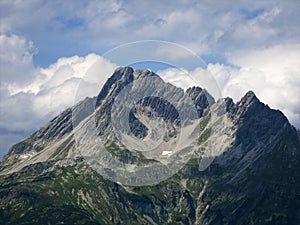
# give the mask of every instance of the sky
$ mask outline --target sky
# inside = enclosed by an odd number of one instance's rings
[[[127,58],[126,52],[122,55],[119,47],[145,40],[161,41],[165,43],[174,43],[190,50],[204,61],[206,66],[197,68],[185,68],[192,78],[198,79],[202,75],[209,74],[215,81],[219,90],[218,97],[231,96],[236,103],[248,90],[253,90],[260,100],[275,109],[280,109],[296,128],[300,128],[300,30],[299,26],[300,16],[300,0],[276,1],[239,1],[205,0],[201,1],[183,0],[166,1],[156,0],[151,1],[99,0],[82,1],[70,0],[61,1],[57,0],[48,1],[32,0],[0,0],[0,158],[6,153],[11,145],[23,139],[52,119],[56,115],[86,96],[96,96],[107,78],[121,63],[113,60],[109,53],[116,53],[121,58]],[[189,85],[174,68],[157,67],[158,72],[164,76],[166,80],[185,87]],[[188,58],[175,48],[162,48],[159,54],[165,54],[179,62],[189,62]],[[148,54],[151,48],[138,50],[132,56],[139,53]],[[79,86],[85,90],[78,93]]]

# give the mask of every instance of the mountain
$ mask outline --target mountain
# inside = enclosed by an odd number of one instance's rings
[[[134,70],[128,67],[117,69],[107,81],[97,97],[85,99],[73,107],[64,111],[39,130],[21,142],[14,145],[0,163],[0,224],[247,224],[300,224],[300,142],[297,132],[280,111],[271,109],[257,98],[251,90],[236,104],[229,98],[215,100],[205,89],[194,87],[185,91],[165,82],[156,74],[147,70]],[[151,151],[144,150],[160,143]]]

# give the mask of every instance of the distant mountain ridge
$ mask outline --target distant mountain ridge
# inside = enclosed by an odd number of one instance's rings
[[[0,224],[178,224],[300,224],[300,147],[300,143],[297,131],[280,111],[271,109],[260,101],[251,90],[236,104],[229,98],[215,100],[206,90],[199,87],[192,87],[185,91],[166,83],[156,74],[147,70],[133,70],[130,66],[117,69],[104,85],[97,97],[85,99],[72,108],[66,110],[29,137],[11,148],[0,164]],[[199,136],[195,145],[196,150],[182,169],[171,177],[157,184],[140,187],[125,185],[109,180],[90,167],[79,150],[76,135],[91,123],[95,121],[97,134],[105,140],[110,154],[128,165],[147,165],[154,162],[137,152],[127,149],[123,149],[114,133],[111,113],[118,96],[125,87],[136,88],[130,83],[144,79],[143,87],[154,95],[142,99],[129,112],[129,125],[131,133],[138,139],[142,140],[152,132],[145,118],[162,119],[166,122],[166,131],[163,140],[167,143],[177,138],[186,121],[180,117],[178,111],[186,113],[193,110],[186,108],[191,103],[185,98],[190,98],[196,113],[190,115],[193,120],[199,120]],[[147,78],[154,78],[156,85],[147,82]],[[157,160],[166,156],[155,156]],[[158,94],[164,97],[157,99]],[[177,102],[173,106],[170,102]]]

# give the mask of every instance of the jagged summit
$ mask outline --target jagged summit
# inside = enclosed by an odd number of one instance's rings
[[[159,77],[158,75],[151,71],[147,69],[136,69],[136,71],[135,69],[133,73],[136,80],[137,79],[138,79],[142,77],[151,76],[155,76]]]
[[[250,109],[256,108],[257,109],[255,113],[255,114],[259,113],[259,110],[265,108],[265,104],[261,103],[259,99],[256,96],[253,91],[248,91],[241,99],[241,100],[237,102],[234,106],[231,107],[231,112],[238,118],[243,116],[248,113]]]
[[[248,98],[256,98],[257,99],[256,95],[255,95],[254,91],[250,90],[245,94],[245,96],[243,97]]]
[[[215,101],[214,99],[206,90],[199,87],[191,87],[186,90],[186,93],[191,97],[194,102],[200,117],[204,116],[203,115],[203,112],[206,108],[215,103]]]
[[[247,105],[254,104],[261,101],[259,101],[259,100],[253,91],[248,91],[237,104],[240,105]]]
[[[98,95],[96,103],[96,107],[98,107],[101,101],[106,97],[113,94],[112,91],[116,94],[118,94],[121,90],[123,88],[135,80],[143,77],[150,76],[154,76],[159,77],[158,75],[148,70],[144,70],[140,69],[139,70],[135,70],[131,67],[118,67],[114,72],[110,78],[106,82]]]
[[[131,74],[135,71],[134,70],[132,67],[126,66],[124,67],[120,67],[116,68],[112,76],[114,76],[114,74]]]
[[[120,88],[132,82],[134,79],[133,72],[135,71],[130,67],[120,67],[116,69],[112,75],[106,82],[98,95],[96,102],[96,107],[98,107],[99,106],[101,101],[107,96],[110,95],[113,88]]]

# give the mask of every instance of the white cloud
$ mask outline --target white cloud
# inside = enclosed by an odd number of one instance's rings
[[[201,68],[197,68],[191,71],[187,71],[186,69],[180,68],[171,68],[169,69],[157,71],[157,72],[162,78],[165,82],[168,82],[178,87],[180,87],[186,90],[186,89],[190,87],[197,86],[204,88],[217,99],[221,97],[221,92],[219,88],[218,84],[209,70]]]
[[[272,22],[272,21],[282,10],[278,7],[277,6],[275,7],[270,10],[265,12],[261,15],[258,16],[258,20],[260,20],[264,22]]]
[[[24,38],[16,35],[0,35],[0,75],[1,83],[6,83],[23,84],[30,81],[34,75],[34,68],[32,64],[32,60],[33,54],[37,51],[34,47],[32,42],[28,41]]]
[[[266,40],[270,40],[274,37],[279,34],[280,30],[276,27],[270,26],[270,23],[280,14],[281,10],[280,8],[276,7],[266,10],[266,11],[250,20],[244,22],[237,25],[236,28],[233,33],[233,38],[237,40],[237,41],[241,41],[242,40],[248,44],[252,43],[251,46],[253,46],[261,43],[265,43]]]
[[[172,84],[178,87],[180,87],[186,90],[188,88],[193,86],[197,86],[197,83],[189,73],[189,72],[184,69],[172,68],[169,69],[157,71],[157,75],[158,73],[164,81]]]
[[[54,46],[48,43],[63,43],[62,50],[70,52],[75,50],[80,51],[108,49],[116,45],[143,39],[156,39],[176,42],[190,47],[198,53],[207,53],[216,52],[221,54],[242,48],[262,47],[268,44],[279,44],[283,42],[299,41],[300,32],[298,26],[300,4],[295,1],[283,2],[260,1],[255,2],[237,1],[234,5],[230,2],[220,2],[216,3],[209,1],[174,1],[170,4],[164,1],[141,2],[137,1],[108,0],[81,2],[67,0],[62,2],[54,0],[46,4],[35,1],[18,2],[14,1],[0,2],[1,17],[0,32],[12,32],[23,33],[35,40],[39,41],[39,48],[41,52],[50,51]],[[248,18],[247,14],[256,14]],[[241,9],[248,12],[241,14]],[[58,52],[56,56],[64,56]]]

